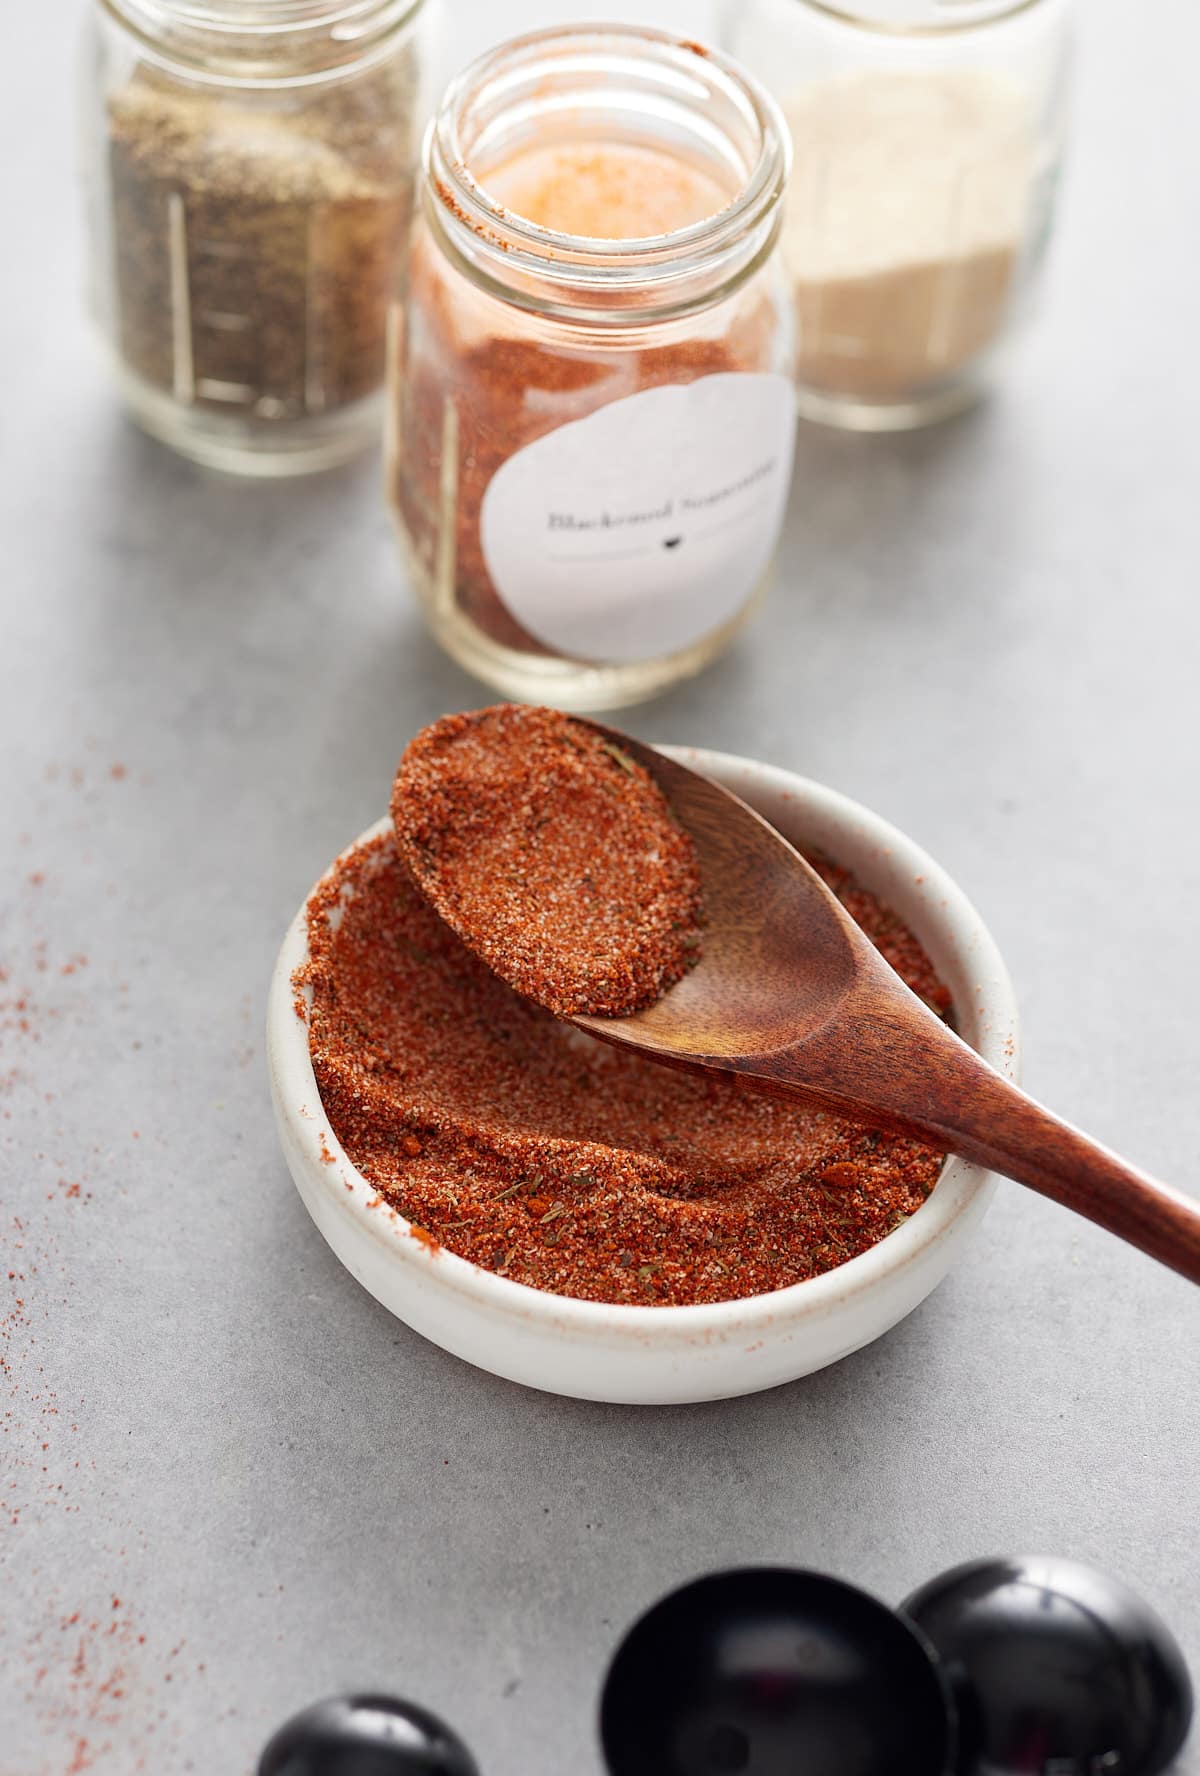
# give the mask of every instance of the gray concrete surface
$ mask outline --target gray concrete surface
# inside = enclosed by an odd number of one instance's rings
[[[603,1661],[623,1626],[660,1591],[705,1567],[747,1560],[813,1562],[895,1598],[946,1563],[990,1551],[1048,1550],[1096,1561],[1142,1588],[1200,1662],[1196,1538],[1198,1296],[1179,1279],[1014,1186],[1004,1188],[969,1259],[887,1340],[810,1381],[740,1402],[673,1411],[600,1409],[524,1392],[461,1365],[395,1323],[342,1272],[309,1223],[275,1149],[259,1038],[268,969],[287,918],[332,852],[381,812],[398,749],[423,721],[483,697],[434,650],[407,598],[372,463],[307,486],[224,485],[175,461],[124,425],[83,323],[70,119],[72,7],[24,8],[3,76],[2,691],[3,982],[0,986],[0,1776],[247,1771],[271,1726],[309,1698],[349,1685],[397,1688],[445,1712],[475,1746],[486,1776],[584,1776],[597,1770],[592,1711]],[[1029,1087],[1099,1136],[1187,1188],[1200,1180],[1200,833],[1197,816],[1200,507],[1194,417],[1200,398],[1195,9],[1088,0],[1077,137],[1047,308],[991,406],[925,437],[870,441],[805,430],[777,592],[737,650],[706,677],[630,718],[637,733],[753,753],[833,783],[900,822],[942,859],[982,908],[1011,964],[1024,1009]],[[461,1],[454,26],[459,49],[548,11]],[[655,13],[696,30],[697,8],[678,2]]]

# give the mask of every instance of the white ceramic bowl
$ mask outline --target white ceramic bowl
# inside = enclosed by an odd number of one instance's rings
[[[774,1293],[711,1305],[672,1307],[608,1305],[553,1295],[507,1280],[413,1236],[406,1220],[385,1204],[349,1161],[323,1111],[309,1054],[306,1024],[296,1014],[291,977],[307,956],[306,918],[302,907],[283,942],[270,991],[267,1038],[271,1085],[280,1138],[293,1179],[316,1225],[351,1274],[394,1314],[435,1343],[480,1367],[529,1386],[581,1398],[624,1403],[676,1403],[734,1396],[771,1387],[833,1363],[888,1331],[936,1286],[981,1220],[996,1181],[979,1167],[952,1156],[926,1203],[907,1222],[863,1254],[829,1272]],[[953,996],[960,1032],[998,1069],[1015,1079],[1018,1068],[1017,1013],[1007,971],[981,919],[951,879],[909,839],[865,808],[820,785],[766,765],[699,750],[666,748],[675,757],[733,789],[800,847],[820,850],[850,870],[904,919],[922,942]]]

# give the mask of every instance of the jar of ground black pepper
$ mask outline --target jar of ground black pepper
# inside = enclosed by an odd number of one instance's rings
[[[645,28],[591,26],[540,32],[491,51],[452,84],[426,139],[406,301],[397,307],[390,360],[388,482],[417,594],[440,641],[461,664],[510,696],[576,709],[612,707],[647,697],[699,669],[725,646],[765,586],[787,498],[794,426],[789,309],[775,251],[789,160],[786,130],[772,100],[725,57]]]
[[[132,416],[148,431],[196,461],[245,474],[282,475],[327,467],[354,454],[378,434],[388,308],[397,291],[410,225],[422,115],[424,0],[94,0],[88,39],[85,146],[92,247],[92,299]]]

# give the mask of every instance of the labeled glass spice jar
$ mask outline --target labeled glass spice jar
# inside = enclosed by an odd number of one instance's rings
[[[440,641],[463,666],[510,696],[575,709],[613,707],[649,696],[704,666],[728,642],[766,582],[787,499],[794,433],[789,304],[775,251],[789,160],[786,132],[772,100],[726,58],[651,30],[600,26],[539,32],[491,51],[453,83],[427,136],[406,303],[397,307],[389,373],[388,483],[417,594]]]
[[[397,292],[408,242],[422,114],[424,0],[93,0],[86,56],[85,168],[92,242],[92,298],[129,410],[145,429],[195,461],[243,474],[284,475],[327,467],[356,453],[379,434],[388,309]]]
[[[789,122],[795,158],[782,239],[797,327],[796,375],[800,412],[811,418],[860,429],[901,429],[931,421],[963,407],[986,388],[1001,348],[1031,307],[1048,244],[1065,135],[1070,41],[1070,0],[726,0],[723,41],[768,83]]]

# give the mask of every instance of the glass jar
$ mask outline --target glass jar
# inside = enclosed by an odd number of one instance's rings
[[[422,0],[94,0],[87,44],[84,150],[92,251],[92,300],[131,414],[146,430],[197,462],[242,474],[283,475],[324,468],[351,456],[379,435],[388,309],[398,289],[410,227],[423,107]]]
[[[731,0],[726,0],[723,40],[771,86],[791,129],[795,161],[782,240],[797,322],[797,386],[800,411],[809,417],[859,429],[899,429],[925,423],[963,407],[985,387],[1000,347],[1029,309],[1045,256],[1064,141],[1069,54],[1069,0]]]
[[[507,695],[578,710],[635,702],[702,668],[729,640],[765,585],[786,503],[794,434],[788,305],[775,249],[788,164],[787,136],[772,100],[725,58],[648,29],[592,26],[535,33],[487,54],[452,84],[427,138],[406,302],[397,312],[389,374],[388,482],[417,595],[440,642],[462,665]]]

